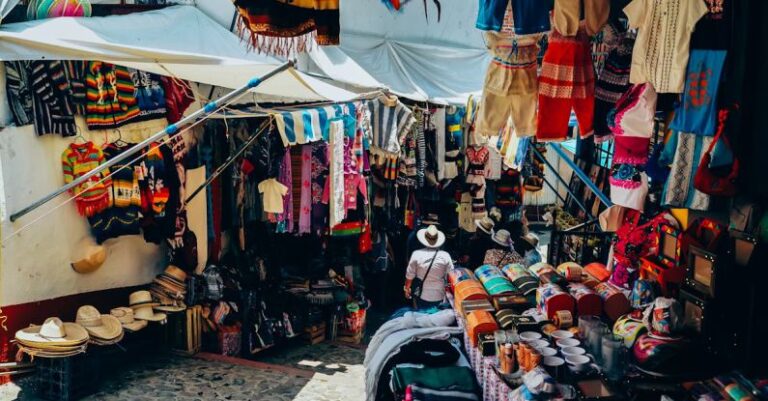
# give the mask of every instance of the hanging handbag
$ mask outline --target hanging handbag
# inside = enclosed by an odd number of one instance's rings
[[[718,126],[716,134],[711,142],[709,147],[702,158],[694,178],[694,187],[698,190],[709,195],[718,196],[730,197],[735,195],[737,190],[736,182],[739,170],[739,160],[734,156],[733,162],[729,171],[725,175],[719,172],[715,172],[710,166],[713,150],[719,139],[722,138],[725,145],[730,147],[727,137],[723,135],[724,127],[728,114],[728,110],[720,110],[718,117]]]
[[[372,249],[372,243],[371,230],[370,223],[366,222],[362,226],[362,231],[358,240],[358,250],[360,254],[364,254],[370,252]]]
[[[423,285],[430,272],[435,260],[439,250],[436,250],[431,260],[428,268],[423,278],[416,277],[412,280],[410,288],[411,288],[411,296],[414,300],[421,299],[421,295],[423,290]]]
[[[413,192],[409,191],[408,193],[408,197],[405,209],[404,218],[404,226],[411,230],[415,228],[415,200]]]

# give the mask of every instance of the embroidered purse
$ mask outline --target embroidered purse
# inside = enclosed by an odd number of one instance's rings
[[[720,110],[718,118],[718,126],[717,131],[708,149],[702,158],[694,178],[694,187],[701,192],[714,196],[732,197],[736,194],[737,188],[736,183],[740,165],[738,159],[734,156],[733,162],[730,169],[726,174],[722,174],[713,170],[710,166],[712,159],[712,151],[721,137],[726,145],[730,146],[727,136],[723,136],[724,127],[728,114],[728,110]]]

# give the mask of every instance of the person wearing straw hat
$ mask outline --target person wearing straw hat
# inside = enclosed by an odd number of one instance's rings
[[[487,264],[502,268],[502,267],[512,263],[523,263],[523,257],[515,251],[510,232],[504,229],[496,230],[491,238],[494,244],[485,254],[482,264]]]
[[[419,249],[423,246],[416,236],[420,229],[424,229],[432,225],[436,226],[440,226],[438,215],[435,213],[427,213],[421,220],[418,228],[416,228],[409,234],[406,245],[406,256],[409,260],[414,251]]]
[[[477,229],[469,243],[469,267],[473,269],[478,267],[483,264],[483,260],[487,251],[495,246],[492,240],[495,223],[490,217],[486,216],[475,221]]]
[[[414,251],[411,257],[406,270],[406,280],[404,288],[405,297],[412,300],[416,309],[426,309],[438,305],[443,302],[445,293],[445,280],[448,271],[454,267],[451,257],[447,252],[440,250],[445,241],[445,235],[434,224],[417,231],[416,237],[424,248]]]

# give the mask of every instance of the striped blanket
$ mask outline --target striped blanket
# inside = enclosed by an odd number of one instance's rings
[[[314,142],[322,139],[327,141],[330,124],[331,119],[345,115],[355,116],[359,105],[354,103],[347,103],[289,112],[283,112],[275,115],[276,125],[283,141],[284,146],[289,146]]]

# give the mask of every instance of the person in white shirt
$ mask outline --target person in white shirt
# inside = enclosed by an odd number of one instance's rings
[[[415,309],[426,309],[438,305],[443,302],[445,295],[445,282],[448,271],[454,267],[451,257],[447,252],[440,250],[445,241],[445,235],[433,225],[417,231],[417,238],[424,248],[414,251],[411,257],[406,270],[406,280],[404,288],[405,297],[413,300]],[[420,294],[414,293],[414,281],[422,283]]]

